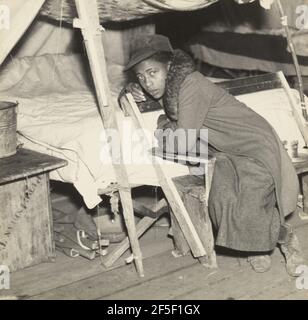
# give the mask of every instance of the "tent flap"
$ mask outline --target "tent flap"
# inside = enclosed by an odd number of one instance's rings
[[[0,66],[4,60],[21,37],[30,25],[38,13],[43,4],[46,0],[16,0],[12,1],[6,0],[8,1],[1,1],[1,5],[7,7],[10,14],[9,21],[9,29],[0,29]]]

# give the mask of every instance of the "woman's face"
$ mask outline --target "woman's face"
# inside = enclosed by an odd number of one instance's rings
[[[170,64],[166,63],[159,62],[153,59],[149,58],[141,62],[134,67],[134,71],[140,84],[146,92],[148,92],[152,97],[156,99],[160,99],[164,95],[166,83],[167,74],[169,69]]]

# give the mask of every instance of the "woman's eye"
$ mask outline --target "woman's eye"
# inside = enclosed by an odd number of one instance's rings
[[[154,76],[156,72],[157,71],[151,71],[150,74],[150,76]]]

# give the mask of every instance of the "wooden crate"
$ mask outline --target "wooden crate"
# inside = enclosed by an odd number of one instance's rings
[[[49,193],[49,182],[48,171],[56,168],[65,165],[66,161],[27,150],[19,150],[17,155],[0,160],[0,202],[1,206],[0,211],[0,265],[7,265],[11,272],[32,265],[49,260],[54,254],[54,248],[52,236],[52,226],[51,211]]]
[[[215,257],[214,246],[214,241],[211,222],[208,213],[208,209],[205,203],[205,185],[203,176],[186,175],[179,177],[173,179],[177,189],[181,197],[193,224],[204,247],[210,261],[205,262],[215,267],[216,263],[214,261]],[[189,246],[174,215],[171,213],[172,234],[175,248],[180,254],[185,255],[190,251]]]
[[[49,257],[53,256],[52,231],[51,229],[49,203],[46,176],[44,174],[33,177],[6,184],[0,186],[0,202],[2,206],[0,213],[1,226],[0,227],[0,234],[5,236],[0,239],[1,244],[0,255],[1,264],[9,266],[11,272],[21,268],[48,260]],[[29,195],[28,201],[26,202],[27,197],[26,194],[27,185],[33,189],[33,193]]]

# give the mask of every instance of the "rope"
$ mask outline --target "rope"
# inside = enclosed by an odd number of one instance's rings
[[[34,193],[37,188],[37,187],[41,182],[42,178],[39,176],[36,177],[31,179],[30,183],[27,176],[25,179],[24,195],[21,200],[19,208],[13,215],[9,223],[8,224],[6,229],[0,237],[0,251],[5,249],[7,245],[9,239],[14,227],[20,220],[20,219],[26,215],[29,204],[31,204],[31,200]]]

